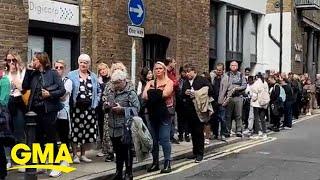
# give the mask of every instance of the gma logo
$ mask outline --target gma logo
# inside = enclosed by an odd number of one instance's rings
[[[11,151],[11,156],[12,160],[19,165],[8,169],[9,170],[14,170],[22,168],[30,169],[31,168],[40,169],[44,169],[57,170],[65,173],[69,173],[77,169],[71,167],[56,165],[53,164],[59,164],[63,161],[65,161],[69,163],[69,164],[72,163],[72,159],[66,144],[61,144],[61,145],[57,154],[56,155],[56,159],[54,159],[54,145],[53,143],[49,143],[45,145],[45,148],[43,152],[39,143],[34,143],[31,148],[25,144],[18,144],[13,147]],[[21,153],[21,157],[18,157],[17,154],[18,151],[22,151]],[[25,165],[30,161],[30,159],[33,165]]]

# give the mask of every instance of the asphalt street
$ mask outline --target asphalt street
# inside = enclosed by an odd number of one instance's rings
[[[320,117],[316,117],[311,119],[295,124],[292,130],[284,130],[279,133],[271,135],[268,140],[252,142],[252,145],[247,145],[243,149],[241,144],[229,148],[233,149],[229,153],[217,154],[217,156],[213,156],[212,154],[207,155],[206,160],[199,164],[196,164],[192,162],[182,162],[181,165],[174,165],[174,172],[168,175],[163,176],[148,174],[141,177],[137,177],[134,179],[155,179],[172,180],[177,179],[200,180],[204,179],[225,180],[320,180]]]

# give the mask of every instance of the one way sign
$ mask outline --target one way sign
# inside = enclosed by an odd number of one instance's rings
[[[132,24],[136,26],[141,26],[139,25],[143,24],[145,17],[145,9],[144,5],[143,0],[129,0],[128,5],[128,13],[129,19],[130,19]]]

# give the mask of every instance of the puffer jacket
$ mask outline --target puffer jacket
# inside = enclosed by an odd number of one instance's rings
[[[102,98],[104,102],[115,103],[119,103],[121,107],[126,108],[136,108],[137,112],[140,110],[140,103],[136,92],[135,91],[134,87],[131,82],[128,81],[123,91],[117,92],[113,89],[112,84],[107,85],[105,89],[103,94],[103,98]],[[104,108],[107,113],[108,111],[108,116],[106,117],[108,122],[109,130],[110,137],[119,137],[123,136],[123,132],[124,124],[126,120],[125,115],[125,111],[124,111],[120,114],[113,113],[113,112],[109,110]]]

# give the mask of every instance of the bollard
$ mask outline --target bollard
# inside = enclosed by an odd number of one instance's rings
[[[37,122],[36,124],[36,118],[37,114],[35,112],[31,111],[30,111],[25,114],[26,130],[27,145],[30,147],[32,147],[32,143],[36,142],[35,141],[36,129]],[[29,169],[27,168],[25,172],[24,180],[37,180],[37,170],[35,169]],[[32,159],[30,159],[30,161],[26,164],[28,165],[32,165]]]

